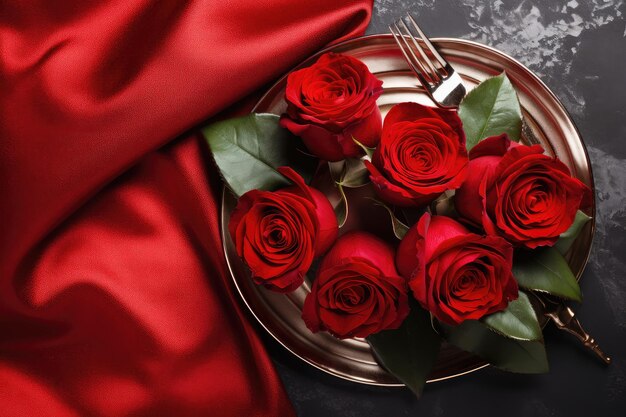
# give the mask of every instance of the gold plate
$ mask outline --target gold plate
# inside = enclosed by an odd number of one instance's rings
[[[301,310],[305,296],[309,291],[309,280],[295,292],[286,295],[272,292],[254,284],[245,266],[236,253],[227,230],[229,216],[237,201],[230,193],[224,192],[222,204],[222,234],[225,254],[234,283],[244,302],[262,326],[288,350],[306,362],[334,376],[360,383],[385,386],[399,386],[399,382],[377,364],[367,343],[361,339],[339,340],[326,333],[312,334],[301,319]],[[583,142],[572,120],[558,99],[539,78],[519,62],[497,50],[474,42],[457,39],[439,38],[432,41],[461,76],[468,91],[485,79],[505,71],[517,90],[523,110],[525,142],[540,142],[549,154],[555,155],[569,167],[573,174],[593,189],[593,179],[589,159]],[[363,61],[376,76],[383,81],[384,92],[377,101],[384,116],[393,104],[409,101],[432,105],[415,77],[410,71],[391,35],[373,35],[347,41],[322,51],[303,62],[298,68],[309,66],[324,52],[333,51],[353,56]],[[483,360],[445,344],[429,378],[431,382],[465,374],[487,366]],[[591,221],[584,228],[567,257],[569,263],[577,278],[581,275],[589,256],[595,223]],[[273,86],[257,104],[253,111],[280,114],[287,108],[283,98],[286,81],[285,75]],[[595,202],[589,214],[595,217]]]

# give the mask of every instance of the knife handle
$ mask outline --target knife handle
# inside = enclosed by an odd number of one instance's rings
[[[552,319],[556,326],[560,329],[572,334],[582,342],[584,346],[593,352],[607,365],[611,363],[611,358],[604,353],[600,348],[597,342],[585,331],[580,322],[571,308],[562,304],[562,308],[558,308],[551,312],[544,313],[546,316]]]

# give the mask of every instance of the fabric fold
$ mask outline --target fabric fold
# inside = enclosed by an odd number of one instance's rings
[[[362,34],[370,18],[372,1],[336,1],[298,2],[285,0],[183,1],[120,0],[55,3],[45,1],[15,2],[0,0],[0,333],[0,416],[288,416],[294,413],[272,364],[232,289],[222,253],[219,223],[220,183],[203,142],[192,128],[225,108],[238,102],[326,44]]]

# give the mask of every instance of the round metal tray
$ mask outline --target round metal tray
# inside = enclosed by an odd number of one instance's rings
[[[222,232],[224,251],[234,283],[244,302],[262,326],[288,350],[306,362],[332,375],[356,382],[374,385],[394,386],[403,385],[377,364],[366,341],[361,339],[339,340],[324,332],[313,334],[306,327],[301,318],[302,305],[309,290],[309,279],[296,291],[290,294],[274,293],[254,284],[245,266],[237,255],[227,230],[230,213],[237,202],[231,194],[224,191],[222,205]],[[441,38],[432,41],[460,74],[468,91],[484,79],[505,71],[517,90],[525,118],[524,141],[541,143],[548,153],[556,156],[568,166],[573,174],[593,189],[593,181],[590,163],[584,144],[572,120],[558,99],[538,77],[516,60],[492,48],[471,41]],[[384,117],[393,104],[410,101],[432,105],[404,60],[391,35],[374,35],[351,40],[329,48],[309,58],[295,69],[311,65],[322,53],[330,51],[351,55],[363,61],[376,76],[383,81],[384,92],[377,101]],[[445,343],[429,378],[429,382],[445,379],[465,374],[486,366],[486,362]],[[580,277],[589,257],[595,222],[591,221],[585,226],[567,257],[574,274]],[[254,111],[281,114],[287,108],[283,98],[286,81],[285,75],[268,91],[255,107]],[[595,215],[595,204],[588,214]]]

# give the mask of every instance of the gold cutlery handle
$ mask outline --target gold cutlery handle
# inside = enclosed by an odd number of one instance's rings
[[[547,317],[551,318],[558,328],[572,334],[582,342],[584,346],[593,352],[606,364],[611,364],[611,358],[604,353],[600,348],[597,342],[585,331],[580,322],[571,308],[563,304],[553,311],[545,313]]]

